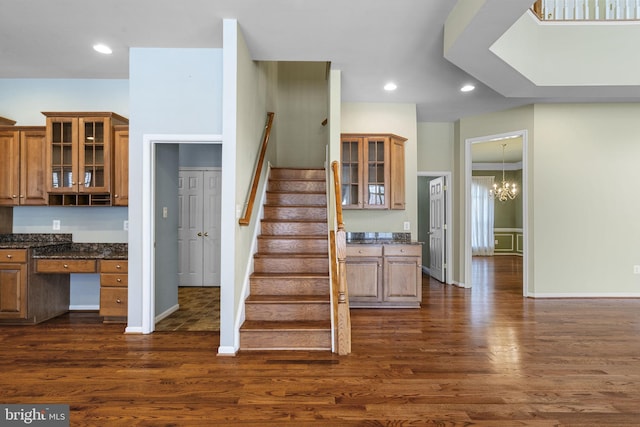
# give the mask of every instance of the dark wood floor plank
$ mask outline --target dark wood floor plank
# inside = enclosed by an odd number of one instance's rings
[[[163,332],[145,336],[123,334],[122,325],[104,324],[95,313],[72,313],[35,326],[0,326],[0,401],[4,403],[62,403],[71,405],[71,426],[279,426],[286,425],[363,426],[638,426],[640,422],[640,299],[523,299],[521,258],[502,256],[473,260],[474,289],[460,289],[423,278],[423,309],[352,309],[352,355],[340,357],[326,352],[246,352],[234,357],[217,357],[219,341],[216,332]]]

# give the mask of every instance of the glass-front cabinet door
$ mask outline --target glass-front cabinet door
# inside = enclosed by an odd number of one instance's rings
[[[111,128],[106,118],[79,118],[79,169],[78,192],[108,192],[110,189],[109,159],[110,133]]]
[[[48,167],[47,188],[50,193],[62,193],[76,190],[78,177],[77,156],[77,139],[78,129],[77,120],[72,118],[68,119],[62,118],[53,117],[47,118],[48,122],[47,129],[49,133],[47,136],[50,146],[48,152]]]
[[[341,134],[341,177],[342,205],[344,209],[405,209],[404,199],[405,195],[404,186],[404,144],[407,139],[393,134],[380,134],[376,135],[358,134]]]
[[[343,137],[341,143],[341,154],[342,160],[341,180],[342,204],[344,208],[362,208],[361,178],[360,167],[361,159],[361,150],[362,138],[355,138]]]
[[[372,209],[379,208],[388,208],[389,202],[387,191],[389,179],[388,146],[388,138],[384,137],[372,137],[366,138],[365,153],[366,163],[365,176],[363,180],[366,184],[364,189],[365,201],[367,207]]]

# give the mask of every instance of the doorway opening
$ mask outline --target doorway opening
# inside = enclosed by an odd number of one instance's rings
[[[517,271],[521,272],[522,282],[522,295],[528,296],[528,256],[527,252],[528,232],[527,214],[528,210],[527,191],[528,186],[527,155],[528,135],[526,129],[507,133],[467,139],[465,145],[465,287],[469,288],[483,283],[484,278],[493,277],[493,272],[497,265],[509,264]],[[493,177],[498,187],[502,182],[502,175],[505,170],[509,177],[517,182],[519,194],[516,199],[492,204],[491,221],[489,236],[475,235],[488,239],[487,247],[482,247],[473,236],[474,228],[479,226],[473,219],[473,197],[479,197],[474,188],[483,186],[486,177]],[[478,258],[474,257],[474,246],[477,253],[484,256]],[[489,188],[485,189],[485,196],[490,199]],[[498,264],[496,257],[503,257]],[[503,153],[505,143],[507,148]]]
[[[144,222],[142,230],[142,333],[152,333],[155,329],[156,323],[178,308],[178,287],[178,190],[179,150],[181,145],[201,144],[218,145],[221,150],[222,139],[221,135],[145,135],[143,139],[144,148],[143,161],[143,188],[142,199],[143,215],[150,220]],[[223,259],[220,263],[221,276],[225,268]],[[221,193],[222,201],[227,190],[223,187]],[[221,241],[225,236],[225,231],[221,229]],[[221,293],[225,292],[220,287]]]

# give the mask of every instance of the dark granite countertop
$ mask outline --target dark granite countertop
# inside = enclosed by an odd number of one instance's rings
[[[127,243],[72,243],[72,234],[51,234],[25,233],[23,234],[0,234],[0,249],[32,249],[32,258],[43,259],[128,259],[128,247]]]
[[[411,241],[411,233],[397,232],[346,232],[346,243],[349,244],[421,244],[423,242]]]
[[[128,245],[125,243],[70,243],[39,247],[34,249],[32,253],[32,258],[37,259],[121,259],[126,260],[128,257]]]
[[[65,234],[25,233],[19,234],[0,234],[0,249],[26,249],[71,243],[72,241],[72,234]]]

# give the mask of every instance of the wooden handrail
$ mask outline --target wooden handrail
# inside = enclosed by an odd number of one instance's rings
[[[267,120],[261,148],[255,171],[247,205],[243,217],[239,219],[239,224],[242,226],[247,226],[249,225],[256,196],[265,156],[273,122],[274,114],[273,112],[267,112]]]
[[[335,239],[331,239],[336,248],[332,247],[332,253],[335,253],[337,265],[337,292],[335,292],[335,282],[334,285],[334,295],[337,294],[337,349],[338,354],[345,355],[351,353],[351,327],[346,274],[346,233],[343,221],[341,189],[341,185],[339,171],[340,167],[338,161],[333,161],[332,165],[334,184],[337,229],[335,233]]]

